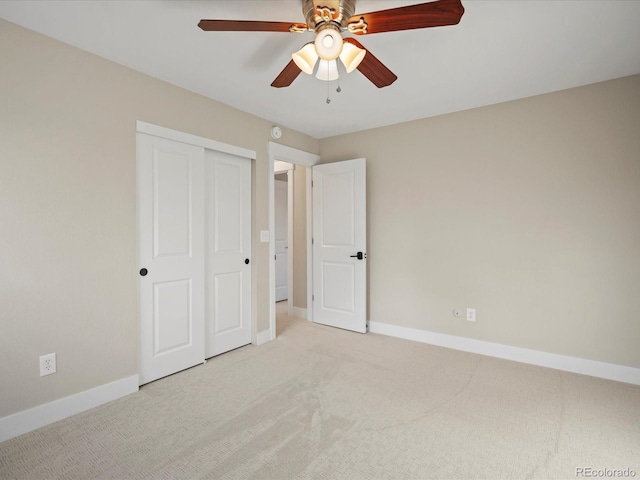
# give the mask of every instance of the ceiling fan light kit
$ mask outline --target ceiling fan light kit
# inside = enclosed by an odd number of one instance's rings
[[[326,81],[338,79],[338,72],[336,58],[340,58],[348,74],[357,69],[379,88],[390,86],[398,77],[356,40],[350,37],[343,38],[341,32],[348,32],[354,35],[368,35],[378,33],[445,26],[458,24],[465,11],[460,0],[440,0],[354,15],[356,0],[302,0],[303,13],[307,23],[235,20],[201,20],[198,25],[204,31],[251,31],[301,33],[311,31],[316,33],[315,41],[306,44],[299,50],[292,54],[292,59],[273,82],[272,86],[277,88],[288,87],[301,72],[311,75],[318,63],[316,78]]]
[[[339,32],[330,28],[328,28],[318,33],[314,42],[306,44],[298,51],[292,54],[292,58],[295,63],[302,72],[311,75],[315,67],[316,63],[320,60],[316,78],[326,81],[331,81],[336,80],[339,76],[336,60],[339,57],[345,67],[347,74],[355,70],[365,57],[366,50],[344,41]]]
[[[310,42],[305,45],[298,51],[292,54],[292,58],[296,65],[305,73],[311,75],[313,72],[316,63],[318,59],[318,55],[313,42]]]
[[[339,57],[345,67],[347,73],[350,73],[358,67],[363,60],[367,51],[348,42],[344,42],[342,51]]]
[[[318,69],[316,74],[316,78],[320,80],[329,81],[333,81],[339,79],[339,73],[337,68],[337,64],[336,60],[320,60],[319,62]]]
[[[326,27],[317,33],[314,43],[315,49],[320,58],[327,61],[334,60],[339,57],[343,47],[343,40],[341,34],[336,30],[330,27]]]

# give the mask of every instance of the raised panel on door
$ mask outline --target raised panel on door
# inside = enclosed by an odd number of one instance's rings
[[[321,207],[320,238],[322,246],[327,248],[338,247],[346,247],[355,248],[354,218],[356,214],[354,197],[355,179],[353,170],[343,172],[325,173],[318,185],[320,191]]]
[[[321,282],[323,294],[319,298],[321,305],[324,310],[339,313],[345,313],[351,315],[355,314],[355,265],[350,262],[322,261],[321,266]]]
[[[152,169],[153,181],[153,228],[154,258],[165,256],[190,256],[192,235],[191,222],[191,206],[190,201],[193,193],[191,180],[192,164],[189,154],[177,151],[175,147],[170,149],[155,145],[153,149]]]
[[[277,180],[274,183],[274,231],[275,237],[274,241],[275,245],[275,286],[276,302],[286,300],[288,296],[288,230],[288,182]]]
[[[276,302],[287,300],[288,296],[288,256],[287,252],[280,252],[275,254],[275,284]]]
[[[154,283],[153,304],[153,338],[154,346],[153,351],[154,357],[190,346],[193,340],[193,324],[191,304],[191,279],[187,280],[177,280]]]
[[[251,164],[249,159],[207,150],[205,154],[206,212],[207,251],[206,258],[206,289],[207,293],[206,316],[206,342],[205,353],[208,358],[251,343],[251,204]]]
[[[197,147],[140,133],[137,137],[137,190],[140,268],[146,269],[149,273],[139,277],[140,339],[140,377],[143,384],[201,363],[204,358],[204,186],[203,178],[204,149]]]
[[[242,273],[238,272],[217,274],[214,279],[214,299],[213,299],[215,314],[215,335],[225,334],[242,328],[242,297],[241,293],[242,281]]]
[[[214,178],[212,183],[214,200],[213,206],[214,230],[215,241],[214,246],[214,254],[242,254],[244,246],[243,226],[243,195],[244,191],[242,161],[231,156],[217,152],[210,152],[207,157],[214,156],[213,164],[207,167],[213,167]]]
[[[366,165],[363,159],[313,166],[313,175],[313,321],[319,323],[364,333],[366,328]]]

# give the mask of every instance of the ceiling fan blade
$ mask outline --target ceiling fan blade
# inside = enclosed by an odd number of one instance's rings
[[[302,70],[297,66],[292,59],[276,78],[272,83],[271,86],[277,88],[288,87],[298,76]]]
[[[343,40],[367,51],[362,62],[358,65],[357,69],[373,83],[379,88],[382,88],[390,85],[397,80],[397,76],[390,70],[368,50],[354,38],[347,37]]]
[[[259,21],[237,20],[213,20],[203,19],[197,24],[203,31],[249,31],[272,32],[301,32],[308,31],[308,27],[306,24],[287,22]]]
[[[464,8],[459,0],[439,0],[431,2],[406,6],[356,15],[349,19],[348,27],[352,34],[359,35],[443,26],[458,24],[464,12]]]

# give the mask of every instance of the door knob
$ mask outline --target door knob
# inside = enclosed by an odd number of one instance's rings
[[[248,259],[245,259],[244,263],[247,264],[251,263],[249,262],[251,261],[247,258]]]
[[[363,254],[363,252],[357,252],[357,254],[356,255],[352,255],[349,257],[354,258],[358,258],[356,259],[361,260],[366,257],[366,254]]]
[[[141,276],[146,276],[148,274],[148,270],[146,268],[142,268],[139,273],[140,273]]]

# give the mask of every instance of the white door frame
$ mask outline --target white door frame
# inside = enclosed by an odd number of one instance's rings
[[[272,259],[275,255],[275,242],[273,233],[275,226],[274,199],[274,161],[282,161],[306,167],[310,167],[320,162],[320,156],[291,147],[268,141],[269,169],[269,258],[269,293],[270,311],[269,333],[267,341],[275,339],[276,335],[275,292],[275,263]],[[312,320],[311,312],[312,278],[312,251],[311,244],[312,222],[312,192],[311,185],[312,175],[308,174],[306,179],[307,187],[306,197],[307,201],[307,223],[306,227],[307,233],[307,319]],[[292,227],[288,231],[289,251],[291,257],[293,250]],[[292,217],[290,223],[294,223]],[[290,298],[291,303],[294,298]],[[291,260],[291,268],[293,263]]]
[[[295,178],[294,165],[288,162],[284,162],[280,160],[274,160],[274,175],[282,173],[287,173],[287,288],[287,298],[293,300],[293,241],[293,210],[294,180]],[[294,309],[292,301],[288,302],[288,315],[294,315]]]
[[[136,121],[136,132],[144,133],[160,137],[205,148],[255,160],[256,158],[256,152],[254,151],[227,144],[214,140],[174,130],[140,121]]]

